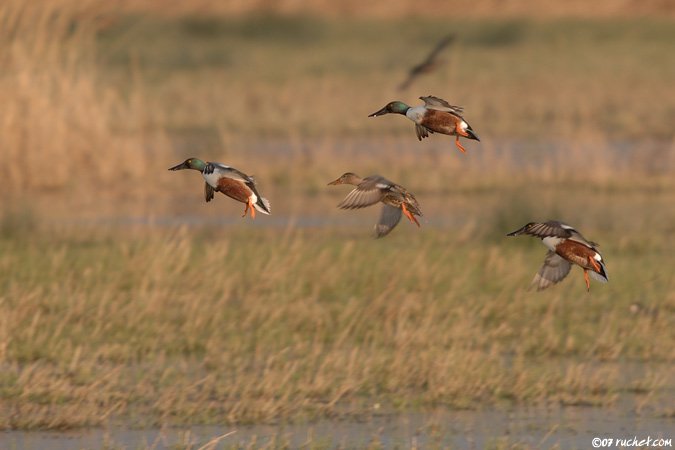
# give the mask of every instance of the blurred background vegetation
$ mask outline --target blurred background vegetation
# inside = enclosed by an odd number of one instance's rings
[[[115,416],[150,424],[258,421],[364,413],[373,398],[396,409],[440,404],[463,408],[506,402],[610,405],[623,392],[638,394],[634,408],[671,416],[673,372],[675,289],[671,257],[675,227],[675,88],[675,6],[659,1],[540,2],[536,1],[339,1],[34,1],[7,0],[0,5],[0,147],[3,155],[0,234],[0,359],[2,363],[0,427],[57,428],[102,424]],[[502,236],[531,220],[563,219],[603,245],[611,282],[586,294],[579,273],[538,296],[524,290],[543,259],[544,248],[533,239],[507,240]],[[385,241],[368,241],[376,211],[343,212],[334,207],[345,192],[324,185],[347,170],[365,175],[379,173],[415,191],[426,217],[421,231],[403,224]],[[395,98],[414,105],[418,96],[432,94],[465,107],[466,117],[482,140],[460,155],[450,138],[437,135],[418,143],[411,124],[399,117],[368,119],[367,115]],[[257,176],[262,193],[271,199],[273,216],[239,219],[240,206],[221,196],[207,206],[198,175],[165,170],[191,155],[225,163]],[[443,53],[443,65],[402,92],[396,90],[408,72],[448,32],[457,37]],[[637,362],[637,369],[625,370],[625,361]]]
[[[38,189],[43,195],[78,190],[134,195],[141,191],[162,191],[182,181],[160,169],[183,156],[197,153],[211,159],[226,159],[263,175],[300,179],[300,189],[312,184],[312,174],[330,178],[343,150],[356,147],[363,153],[377,153],[377,164],[385,158],[393,173],[403,170],[392,153],[402,148],[422,165],[454,164],[459,158],[431,158],[428,153],[451,148],[442,137],[419,144],[410,139],[411,127],[396,118],[369,121],[365,116],[393,98],[412,103],[421,95],[433,94],[466,107],[466,116],[484,141],[461,166],[474,179],[493,176],[508,161],[523,170],[533,156],[538,164],[528,172],[580,176],[580,165],[590,180],[618,181],[635,174],[664,182],[672,178],[672,147],[675,95],[670,86],[675,74],[673,9],[661,2],[599,2],[590,13],[582,2],[557,2],[545,7],[525,1],[496,6],[491,2],[376,2],[362,9],[354,2],[190,2],[123,2],[113,5],[62,0],[51,2],[4,2],[2,8],[2,118],[0,140],[6,158],[0,172],[5,182],[4,197]],[[410,67],[420,62],[437,41],[450,32],[456,36],[439,71],[417,81],[407,92],[395,91]],[[262,163],[270,157],[283,157],[284,165]],[[144,189],[128,189],[127,182],[144,184]],[[48,167],[39,176],[27,167]],[[259,148],[273,140],[280,148]]]

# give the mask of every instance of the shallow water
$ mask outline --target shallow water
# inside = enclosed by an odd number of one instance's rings
[[[360,227],[368,234],[379,215],[379,206],[347,211],[335,207],[349,191],[348,187],[324,185],[343,170],[376,170],[400,183],[395,174],[423,171],[405,184],[417,197],[423,210],[422,227],[459,228],[469,225],[494,223],[506,217],[521,220],[561,219],[583,229],[590,224],[606,229],[619,226],[627,231],[659,230],[675,220],[672,188],[640,188],[622,180],[625,175],[641,174],[645,180],[675,172],[675,153],[672,142],[652,141],[613,141],[591,142],[486,140],[465,155],[460,154],[444,140],[434,140],[420,146],[418,142],[398,137],[390,139],[356,138],[320,140],[267,139],[250,142],[217,158],[251,172],[267,168],[268,178],[260,177],[261,191],[272,203],[272,216],[258,215],[257,219],[241,218],[244,206],[220,194],[208,204],[203,201],[203,183],[197,173],[171,173],[164,169],[188,154],[189,149],[202,148],[203,137],[173,135],[171,152],[163,148],[163,158],[156,163],[162,170],[144,186],[121,183],[114,192],[62,191],[48,192],[43,196],[9,198],[0,208],[3,216],[27,214],[45,228],[78,226],[91,228],[214,227],[244,226],[269,228]],[[301,174],[304,166],[310,175],[317,171],[332,174],[324,181],[311,179],[275,180],[270,174],[282,174],[287,167]],[[604,179],[605,189],[560,181],[577,173]],[[456,186],[454,179],[466,171],[477,181],[461,187]],[[442,179],[431,183],[421,177],[430,168],[443,173]],[[540,187],[536,181],[523,185],[523,180],[536,180],[540,173],[546,173],[552,185]],[[482,183],[495,177],[497,184]],[[511,228],[521,223],[509,223]]]
[[[59,450],[87,448],[174,448],[199,447],[213,441],[213,448],[243,447],[252,444],[257,448],[265,446],[297,448],[303,446],[311,448],[363,448],[370,444],[377,444],[385,448],[422,448],[435,447],[459,449],[480,449],[501,444],[510,446],[515,444],[529,448],[592,449],[592,438],[631,439],[661,438],[673,440],[675,433],[675,421],[671,418],[637,414],[621,405],[615,408],[569,407],[542,408],[488,409],[477,411],[453,411],[441,410],[425,413],[409,413],[389,415],[374,415],[361,421],[350,420],[322,421],[310,424],[237,426],[205,426],[143,430],[114,429],[64,433],[46,432],[7,432],[0,434],[0,446],[4,449],[48,449]]]
[[[519,444],[529,448],[591,448],[592,438],[675,438],[675,421],[672,416],[675,392],[670,387],[658,393],[670,404],[670,418],[658,411],[641,411],[638,415],[633,398],[618,402],[614,408],[577,407],[490,409],[475,411],[451,411],[442,409],[421,413],[375,414],[363,420],[324,420],[310,424],[235,426],[204,426],[138,430],[115,427],[74,432],[0,432],[0,449],[159,448],[198,447],[225,435],[215,448],[230,448],[255,443],[254,448],[273,443],[294,448],[304,445],[328,448],[362,448],[373,442],[388,448],[442,447],[469,449],[490,447],[500,443]],[[221,196],[207,205],[203,201],[200,181],[191,173],[189,187],[194,190],[164,192],[161,198],[149,197],[103,200],[99,197],[86,199],[69,197],[29,199],[38,223],[46,227],[131,228],[203,227],[224,228],[239,227],[274,228],[350,228],[368,238],[379,213],[378,207],[355,211],[343,211],[334,207],[349,189],[328,189],[302,199],[287,194],[282,187],[270,186],[270,197],[273,201],[273,216],[258,216],[255,221],[240,217],[243,206]],[[424,232],[425,228],[454,229],[465,227],[488,228],[501,236],[528,221],[555,218],[566,220],[584,230],[590,225],[597,230],[620,230],[628,235],[656,233],[665,237],[672,235],[675,212],[672,192],[605,191],[596,193],[580,188],[574,195],[558,189],[537,190],[535,185],[533,192],[507,191],[495,188],[489,192],[470,193],[454,192],[445,195],[430,191],[417,194],[425,214],[420,231],[403,220],[395,232],[402,235]],[[552,155],[560,159],[564,144],[542,148],[520,148],[512,157],[513,165],[532,165]],[[275,143],[255,149],[259,154],[293,153],[293,149]],[[655,158],[655,173],[672,172],[674,157],[664,159]],[[373,148],[366,142],[348,147],[347,157],[354,157],[360,152],[385,151]],[[490,166],[488,155],[477,151],[462,163]],[[637,150],[632,147],[616,145],[617,159]],[[589,236],[602,242],[609,251],[615,246],[596,232]],[[411,151],[406,144],[386,152]],[[448,149],[438,147],[435,151],[446,156]],[[502,151],[498,148],[491,151],[493,155]],[[578,152],[593,150],[583,147]]]

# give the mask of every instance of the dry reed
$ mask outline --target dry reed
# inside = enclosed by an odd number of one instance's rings
[[[658,242],[647,243],[646,254],[626,251],[612,255],[612,282],[586,293],[579,273],[542,295],[523,291],[542,257],[542,247],[517,242],[477,245],[431,229],[413,236],[394,235],[387,242],[358,240],[342,233],[241,231],[222,236],[177,230],[144,235],[87,235],[1,241],[0,352],[3,367],[1,427],[6,428],[69,428],[125,419],[144,425],[171,423],[235,423],[366,414],[375,402],[396,409],[435,405],[465,408],[502,402],[612,405],[619,393],[637,389],[648,395],[667,387],[674,353],[669,318],[673,303],[673,278],[659,269],[665,256],[655,257]],[[639,293],[660,307],[660,315],[634,316],[629,310],[639,282]],[[625,369],[620,360],[651,361],[651,373]],[[645,278],[634,270],[635,260],[653,277]],[[624,243],[630,249],[637,240],[635,236]]]
[[[96,64],[97,2],[52,1],[34,2],[11,0],[0,4],[0,58],[3,62],[3,75],[0,81],[0,93],[3,99],[0,109],[0,144],[5,162],[0,169],[0,176],[9,190],[34,190],[49,191],[70,188],[104,187],[128,179],[138,179],[140,168],[150,160],[152,154],[143,147],[142,110],[122,99],[119,93],[100,83],[100,70]],[[135,134],[132,140],[128,136],[132,130]],[[139,164],[127,164],[135,160]]]
[[[389,409],[442,405],[463,408],[503,402],[609,405],[624,391],[646,394],[642,407],[672,386],[674,281],[668,267],[673,218],[667,206],[672,195],[672,63],[659,53],[670,46],[668,24],[652,19],[644,23],[555,22],[542,24],[510,23],[493,31],[490,21],[456,25],[464,38],[449,54],[452,65],[419,87],[467,106],[467,117],[484,140],[462,156],[441,135],[417,143],[410,124],[397,117],[368,120],[365,116],[388,101],[406,68],[448,24],[437,22],[319,22],[306,18],[129,17],[92,2],[9,2],[0,5],[0,57],[6,69],[0,80],[0,141],[6,202],[0,227],[0,428],[57,428],[99,425],[119,419],[141,424],[251,422],[367,414],[377,402]],[[325,183],[346,170],[385,175],[434,200],[423,234],[400,229],[385,241],[368,241],[362,229],[253,229],[199,230],[180,228],[108,232],[44,221],[60,204],[69,219],[120,213],[121,199],[141,197],[140,217],[204,206],[198,175],[169,173],[165,169],[187,155],[222,161],[257,175],[264,190],[280,200],[279,217],[311,211],[333,219],[339,191],[326,191]],[[523,291],[543,255],[536,242],[502,242],[502,234],[525,221],[564,211],[566,219],[608,244],[612,282],[586,295],[578,275],[540,296]],[[465,211],[453,226],[435,225],[435,211]],[[630,304],[648,301],[660,314],[631,314]],[[625,371],[625,360],[653,363],[649,373]],[[35,208],[10,210],[36,192]],[[222,215],[220,198],[204,214]],[[403,28],[403,42],[390,44]],[[636,101],[659,96],[661,103]]]
[[[394,91],[407,69],[450,24],[436,21],[337,21],[303,18],[173,16],[126,16],[95,2],[4,2],[0,9],[2,56],[6,69],[0,85],[3,97],[0,139],[6,162],[0,169],[6,193],[18,199],[21,192],[58,191],[69,197],[116,193],[118,197],[161,195],[178,181],[163,170],[178,158],[191,155],[223,160],[270,179],[272,184],[296,183],[295,191],[326,177],[343,150],[352,152],[368,168],[408,179],[416,175],[409,169],[419,163],[421,173],[446,173],[485,183],[468,187],[482,189],[513,179],[514,167],[522,180],[574,181],[581,174],[597,185],[612,186],[639,178],[660,186],[672,177],[672,89],[668,89],[675,67],[662,56],[670,41],[669,23],[648,18],[643,22],[473,22],[452,24],[459,41],[448,51],[445,68],[421,81],[409,94]],[[412,103],[419,94],[434,93],[467,107],[467,117],[484,141],[472,146],[470,158],[451,157],[451,142],[438,135],[423,143],[416,142],[410,125],[395,117],[369,119],[365,116],[395,96]],[[569,148],[552,158],[530,158],[553,141]],[[370,160],[367,154],[372,147],[401,147],[393,156],[379,150]],[[443,190],[448,183],[440,178],[430,180],[428,189]],[[47,174],[37,175],[26,167],[49,167]],[[418,154],[432,148],[432,156],[419,162]],[[439,172],[425,171],[426,164],[443,166]],[[268,146],[267,154],[256,154],[260,146]],[[662,101],[651,103],[642,99],[657,97]],[[144,190],[129,188],[143,182]]]

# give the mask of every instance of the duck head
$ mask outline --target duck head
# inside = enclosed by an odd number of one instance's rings
[[[400,101],[393,101],[384,106],[383,108],[369,115],[368,117],[374,117],[383,115],[391,113],[402,114],[406,114],[407,110],[411,107]]]
[[[351,172],[347,172],[342,175],[337,179],[327,184],[330,185],[335,185],[346,184],[357,185],[363,180],[359,176]]]
[[[191,169],[201,171],[203,171],[207,164],[203,160],[196,158],[187,158],[184,162],[170,168],[167,170],[176,171],[176,170]]]

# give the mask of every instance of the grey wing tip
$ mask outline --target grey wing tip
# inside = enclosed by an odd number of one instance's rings
[[[527,289],[527,292],[531,292],[534,291],[538,292],[545,288],[540,287],[537,283],[533,281],[529,286]]]
[[[546,289],[551,286],[557,283],[558,282],[553,282],[549,280],[547,280],[541,277],[535,277],[535,278],[531,283],[528,289],[528,291],[532,291],[534,289],[538,292],[539,292]]]
[[[527,290],[529,292],[533,291],[533,290],[537,292],[541,291],[549,287],[554,283],[549,282],[541,277],[537,275],[535,275],[535,276],[531,282]]]
[[[402,215],[401,209],[385,204],[382,208],[380,217],[377,224],[374,227],[375,237],[380,238],[389,234],[398,224]]]
[[[338,204],[337,207],[340,209],[350,210],[353,209],[357,209],[362,208],[351,203],[348,203],[344,200]]]
[[[377,224],[374,228],[374,238],[377,239],[382,238],[386,236],[392,231],[394,227],[390,227],[386,225],[381,224]]]
[[[589,270],[589,272],[588,272],[591,277],[592,278],[599,282],[603,283],[607,283],[609,281],[606,273],[602,274]]]

